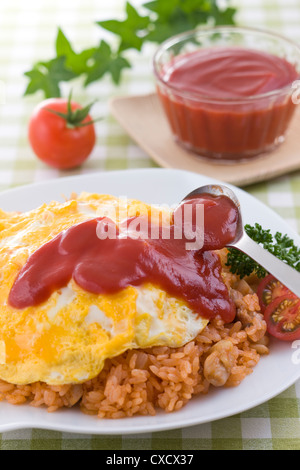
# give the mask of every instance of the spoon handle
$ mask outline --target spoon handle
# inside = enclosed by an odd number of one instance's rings
[[[264,268],[284,285],[300,298],[300,273],[273,255],[261,246],[252,240],[247,234],[243,234],[242,238],[233,246],[248,255]]]

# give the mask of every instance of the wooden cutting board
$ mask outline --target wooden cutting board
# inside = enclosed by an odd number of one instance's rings
[[[170,128],[156,93],[147,95],[129,96],[113,98],[110,102],[110,110],[113,115],[133,140],[157,163],[163,167],[180,169],[195,172],[221,180],[239,186],[243,186],[253,183],[267,180],[300,169],[300,106],[298,106],[283,144],[272,152],[259,157],[245,163],[223,164],[211,162],[201,158],[179,146],[173,139]]]

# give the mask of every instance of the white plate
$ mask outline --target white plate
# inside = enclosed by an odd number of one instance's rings
[[[102,420],[93,416],[87,416],[76,409],[66,409],[50,414],[43,408],[34,408],[29,405],[14,406],[4,402],[0,402],[0,432],[25,428],[35,428],[91,434],[126,434],[159,431],[190,426],[230,416],[256,406],[270,399],[290,386],[300,378],[300,367],[292,359],[296,349],[292,349],[291,344],[274,340],[271,344],[271,353],[266,357],[262,357],[252,373],[237,388],[219,389],[211,390],[208,395],[195,397],[180,411],[168,414],[162,412],[153,417],[138,416],[119,420]],[[73,192],[88,191],[137,198],[149,203],[165,204],[173,204],[179,201],[190,191],[201,185],[221,182],[200,175],[179,170],[155,169],[116,171],[57,179],[18,188],[0,193],[0,207],[5,210],[29,210],[52,200],[63,200],[63,195],[69,196]],[[264,228],[269,228],[274,232],[279,231],[289,234],[300,246],[300,238],[278,215],[252,196],[240,189],[231,186],[236,192],[242,207],[244,223],[261,223]]]

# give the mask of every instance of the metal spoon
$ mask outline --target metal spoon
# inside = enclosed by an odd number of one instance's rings
[[[234,203],[238,210],[239,216],[238,228],[235,239],[226,247],[234,247],[248,255],[264,268],[284,285],[290,289],[295,294],[300,298],[300,273],[273,255],[268,251],[251,239],[246,233],[243,225],[240,204],[238,199],[234,192],[226,186],[220,185],[207,185],[200,187],[188,194],[183,200],[194,198],[204,193],[208,193],[216,196],[221,195],[229,197]]]

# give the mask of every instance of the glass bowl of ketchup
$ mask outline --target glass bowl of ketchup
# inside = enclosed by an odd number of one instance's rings
[[[160,45],[154,56],[154,72],[156,80],[157,92],[168,120],[174,137],[179,144],[198,155],[215,162],[230,163],[246,161],[271,151],[284,141],[288,127],[296,107],[293,95],[300,76],[300,46],[290,40],[275,33],[252,28],[228,26],[205,28],[173,36]]]

